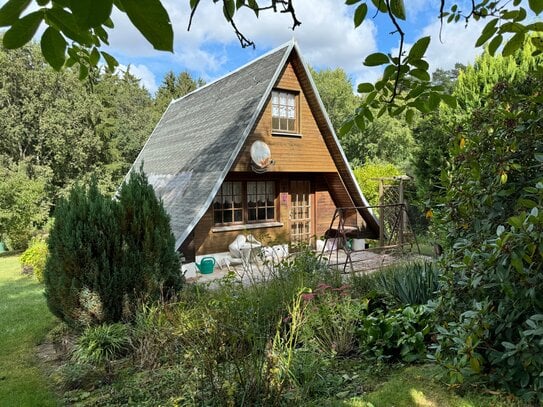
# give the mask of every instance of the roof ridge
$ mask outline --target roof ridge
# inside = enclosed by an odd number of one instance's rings
[[[173,104],[199,91],[217,83],[218,82],[230,76],[235,74],[244,69],[254,64],[262,59],[267,57],[279,51],[284,48],[290,48],[297,44],[294,38],[271,50],[255,59],[248,61],[248,62],[232,71],[231,71],[212,81],[188,93],[177,99],[173,99],[169,104]]]

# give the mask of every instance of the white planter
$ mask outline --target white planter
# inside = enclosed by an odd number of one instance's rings
[[[364,250],[365,248],[365,239],[353,238],[352,241],[352,250],[355,251]]]
[[[327,251],[334,251],[340,248],[341,239],[339,238],[328,238],[326,242],[325,249]]]

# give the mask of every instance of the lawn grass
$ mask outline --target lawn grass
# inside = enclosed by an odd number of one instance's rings
[[[520,402],[509,398],[504,395],[494,395],[480,392],[470,392],[460,395],[449,389],[437,380],[436,376],[440,370],[439,366],[431,365],[424,365],[420,366],[410,366],[397,371],[386,381],[364,397],[357,398],[330,405],[337,406],[362,407],[386,407],[390,406],[399,407],[521,407]]]
[[[43,286],[31,277],[21,275],[21,268],[17,256],[2,256],[0,260],[0,350],[0,406],[57,406],[59,402],[54,393],[48,386],[47,382],[39,367],[36,358],[36,346],[54,324],[55,319],[52,314],[48,311],[43,294]]]

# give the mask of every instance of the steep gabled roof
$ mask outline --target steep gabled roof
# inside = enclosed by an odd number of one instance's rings
[[[205,213],[212,201],[249,135],[253,130],[260,113],[265,107],[273,87],[279,78],[289,57],[294,49],[301,61],[298,47],[293,41],[266,54],[233,72],[171,103],[154,130],[132,167],[138,169],[143,161],[143,169],[171,218],[171,227],[176,240],[176,248],[181,245]],[[312,95],[322,113],[328,136],[332,136],[334,146],[329,146],[339,154],[343,169],[340,173],[343,179],[345,174],[351,180],[343,180],[350,194],[358,195],[352,201],[357,205],[366,204],[337,140],[306,66],[302,61],[302,65],[308,76]],[[378,224],[370,213],[370,227]]]

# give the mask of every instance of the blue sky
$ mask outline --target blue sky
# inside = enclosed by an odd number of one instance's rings
[[[123,70],[130,65],[131,72],[140,78],[143,85],[152,92],[159,86],[165,73],[171,70],[175,72],[189,71],[193,77],[200,77],[209,82],[229,72],[293,38],[298,42],[306,62],[318,70],[339,67],[346,71],[354,84],[378,79],[382,70],[378,68],[367,68],[361,63],[368,54],[379,51],[387,53],[397,51],[399,36],[389,34],[394,28],[385,16],[374,18],[371,7],[365,22],[355,30],[352,17],[355,7],[345,5],[343,0],[294,0],[298,18],[303,24],[292,32],[290,15],[264,11],[257,20],[252,10],[243,9],[236,16],[236,22],[243,33],[256,43],[256,49],[248,48],[242,49],[232,29],[225,20],[222,11],[221,2],[215,4],[210,0],[202,1],[196,14],[191,31],[187,32],[189,14],[189,0],[162,0],[172,20],[175,38],[173,53],[155,51],[131,24],[125,15],[115,10],[112,17],[116,27],[110,31],[110,46],[105,49],[117,58]],[[472,47],[484,26],[481,22],[471,21],[467,29],[463,23],[445,25],[442,37],[443,43],[439,43],[439,2],[435,0],[404,0],[407,7],[407,21],[401,21],[408,45],[421,36],[432,35],[432,42],[426,55],[432,72],[437,68],[450,69],[457,62],[469,64],[481,50]],[[469,0],[456,0],[448,3],[470,4]],[[266,4],[267,0],[260,0],[261,5]],[[43,24],[37,35],[44,31]],[[1,7],[6,0],[0,0]]]
[[[164,4],[170,15],[175,33],[174,54],[155,51],[131,25],[126,17],[119,12],[114,15],[115,28],[110,35],[110,51],[124,67],[131,65],[131,72],[142,79],[142,83],[152,92],[160,84],[165,73],[171,70],[177,73],[186,70],[196,77],[200,77],[208,82],[231,71],[294,37],[298,43],[307,62],[317,69],[340,67],[346,71],[354,84],[378,79],[381,72],[379,68],[370,69],[363,66],[362,62],[367,55],[373,52],[394,52],[398,45],[398,36],[389,34],[394,29],[385,17],[374,18],[370,11],[365,22],[355,30],[352,18],[354,7],[347,7],[342,0],[294,0],[298,18],[303,24],[292,32],[290,15],[263,12],[257,20],[250,9],[236,15],[236,21],[242,32],[256,43],[256,49],[248,48],[242,49],[233,31],[224,19],[221,6],[210,1],[203,1],[196,14],[191,31],[187,32],[189,13],[188,0],[165,0]],[[439,31],[438,4],[437,0],[406,0],[408,21],[402,22],[408,45],[421,35],[434,35],[428,53],[428,60],[432,71],[438,68],[451,69],[456,62],[470,63],[481,50],[472,48],[484,25],[474,21],[466,28],[464,23],[445,25],[441,44],[437,36]]]
[[[236,17],[237,24],[245,35],[256,43],[256,49],[242,49],[233,31],[224,19],[221,7],[210,1],[202,2],[196,14],[191,31],[187,32],[189,12],[188,0],[163,0],[170,15],[175,35],[174,54],[155,51],[133,27],[125,16],[118,12],[114,14],[115,29],[111,31],[109,52],[113,54],[124,67],[131,65],[131,72],[142,79],[143,83],[152,93],[160,83],[165,73],[170,70],[177,73],[186,70],[196,77],[201,77],[208,82],[231,71],[294,37],[298,43],[307,62],[317,69],[340,67],[346,71],[354,83],[377,80],[381,72],[379,68],[370,69],[363,66],[362,62],[367,55],[373,52],[392,52],[398,47],[398,36],[389,34],[394,29],[385,17],[374,18],[370,11],[365,22],[355,30],[352,18],[354,7],[347,7],[342,0],[293,0],[301,26],[292,32],[290,16],[270,12],[262,13],[257,20],[251,10],[240,12]],[[428,60],[432,71],[438,68],[450,69],[457,62],[470,63],[480,51],[473,48],[473,44],[479,35],[483,25],[472,21],[467,28],[461,23],[444,26],[443,44],[439,40],[438,0],[406,0],[408,21],[402,22],[408,44],[423,35],[433,35],[432,43],[428,51]]]

